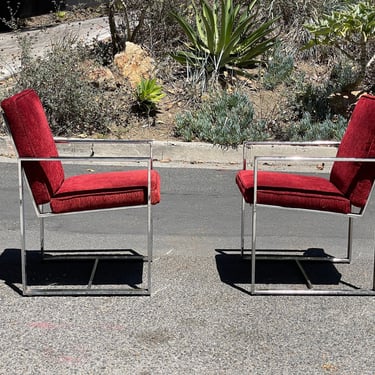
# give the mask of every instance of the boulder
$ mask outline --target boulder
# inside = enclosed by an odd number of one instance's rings
[[[116,54],[114,58],[114,63],[118,70],[121,75],[127,79],[133,88],[137,86],[142,79],[150,79],[152,75],[154,68],[154,60],[148,55],[146,51],[139,46],[131,42],[126,42],[126,51]]]

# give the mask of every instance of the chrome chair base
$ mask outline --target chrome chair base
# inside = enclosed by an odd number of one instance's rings
[[[139,254],[129,255],[120,254],[116,251],[106,254],[102,251],[88,255],[66,251],[55,251],[41,255],[39,251],[26,250],[25,255],[26,261],[25,269],[21,268],[24,274],[21,286],[13,282],[13,289],[25,296],[62,295],[151,295],[151,273],[152,261],[145,256]]]
[[[281,263],[286,261],[293,261],[296,266],[296,272],[302,276],[304,283],[304,289],[290,288],[281,288],[265,287],[255,281],[255,276],[250,285],[250,295],[315,295],[320,296],[328,295],[337,296],[341,295],[350,296],[370,296],[375,295],[375,288],[371,289],[361,288],[343,281],[339,282],[345,285],[345,289],[343,288],[333,286],[330,288],[317,287],[312,281],[305,269],[304,264],[310,262],[323,262],[337,264],[350,264],[349,259],[345,258],[323,257],[308,257],[300,256],[278,255],[265,255],[260,251],[258,249],[256,257],[256,262],[271,261],[276,261]],[[252,262],[252,255],[247,255],[245,251],[242,251],[242,259]]]
[[[334,295],[371,296],[375,295],[375,245],[374,248],[374,255],[372,273],[372,286],[368,288],[360,288],[354,285],[347,284],[347,288],[343,289],[336,288],[334,289],[316,289],[307,274],[302,264],[305,262],[316,262],[343,263],[350,264],[352,259],[353,245],[352,246],[353,232],[353,224],[354,218],[363,216],[363,214],[344,215],[348,220],[347,245],[346,256],[342,258],[327,255],[319,256],[291,255],[284,251],[280,250],[277,254],[257,249],[257,208],[263,205],[252,205],[252,220],[251,249],[245,251],[245,210],[246,204],[242,197],[241,212],[241,255],[243,259],[251,260],[251,283],[250,294],[255,295]],[[292,289],[262,288],[256,282],[256,268],[258,263],[265,260],[276,260],[281,262],[291,260],[295,261],[297,266],[305,281],[306,289]],[[280,209],[286,209],[281,207],[274,207]]]

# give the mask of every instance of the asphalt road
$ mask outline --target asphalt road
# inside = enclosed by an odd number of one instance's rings
[[[1,163],[0,267],[0,374],[260,374],[306,374],[375,375],[375,299],[371,297],[341,297],[249,296],[249,264],[230,253],[239,247],[239,220],[240,198],[234,180],[235,171],[226,169],[159,168],[162,179],[162,201],[154,210],[154,242],[153,293],[151,297],[21,297],[9,284],[19,282],[18,206],[16,168],[15,163]],[[263,210],[259,212],[260,225],[259,246],[285,248],[321,248],[330,252],[341,251],[345,246],[346,225],[336,216],[309,215]],[[120,211],[104,215],[78,215],[49,222],[46,229],[47,246],[80,247],[123,245],[124,239],[137,245],[142,233],[141,212]],[[354,261],[352,265],[334,266],[344,281],[369,282],[373,249],[373,228],[375,206],[371,205],[365,218],[355,226]],[[38,224],[29,205],[28,248],[37,247]],[[88,172],[86,166],[80,166],[74,173]]]

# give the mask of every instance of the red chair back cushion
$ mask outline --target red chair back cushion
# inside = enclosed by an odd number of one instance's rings
[[[354,110],[350,120],[348,126],[337,153],[337,157],[375,158],[375,96],[365,94],[360,98]],[[375,176],[375,163],[343,162],[335,162],[332,169],[330,179],[333,184],[349,199],[354,206],[362,207],[366,204]]]
[[[58,152],[48,122],[46,115],[41,102],[36,92],[30,89],[27,89],[7,99],[3,100],[1,104],[19,157],[58,157]],[[60,161],[42,162],[30,162],[24,163],[24,169],[34,197],[36,204],[44,204],[49,202],[51,197],[60,187],[64,179],[64,171]]]

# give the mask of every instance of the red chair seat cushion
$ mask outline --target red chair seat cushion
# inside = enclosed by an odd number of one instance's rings
[[[132,171],[108,172],[74,176],[67,178],[51,199],[50,204],[52,212],[59,213],[88,210],[111,208],[134,205],[140,205],[147,204],[147,170],[136,170]],[[160,200],[160,175],[152,169],[151,174],[151,204],[157,204]]]
[[[350,201],[330,181],[322,177],[302,175],[278,172],[258,171],[257,203],[261,204],[295,208],[329,211],[341,213],[349,213],[351,208]],[[252,170],[242,170],[237,173],[236,178],[236,182],[246,202],[251,204],[253,203],[254,181],[254,174]]]

